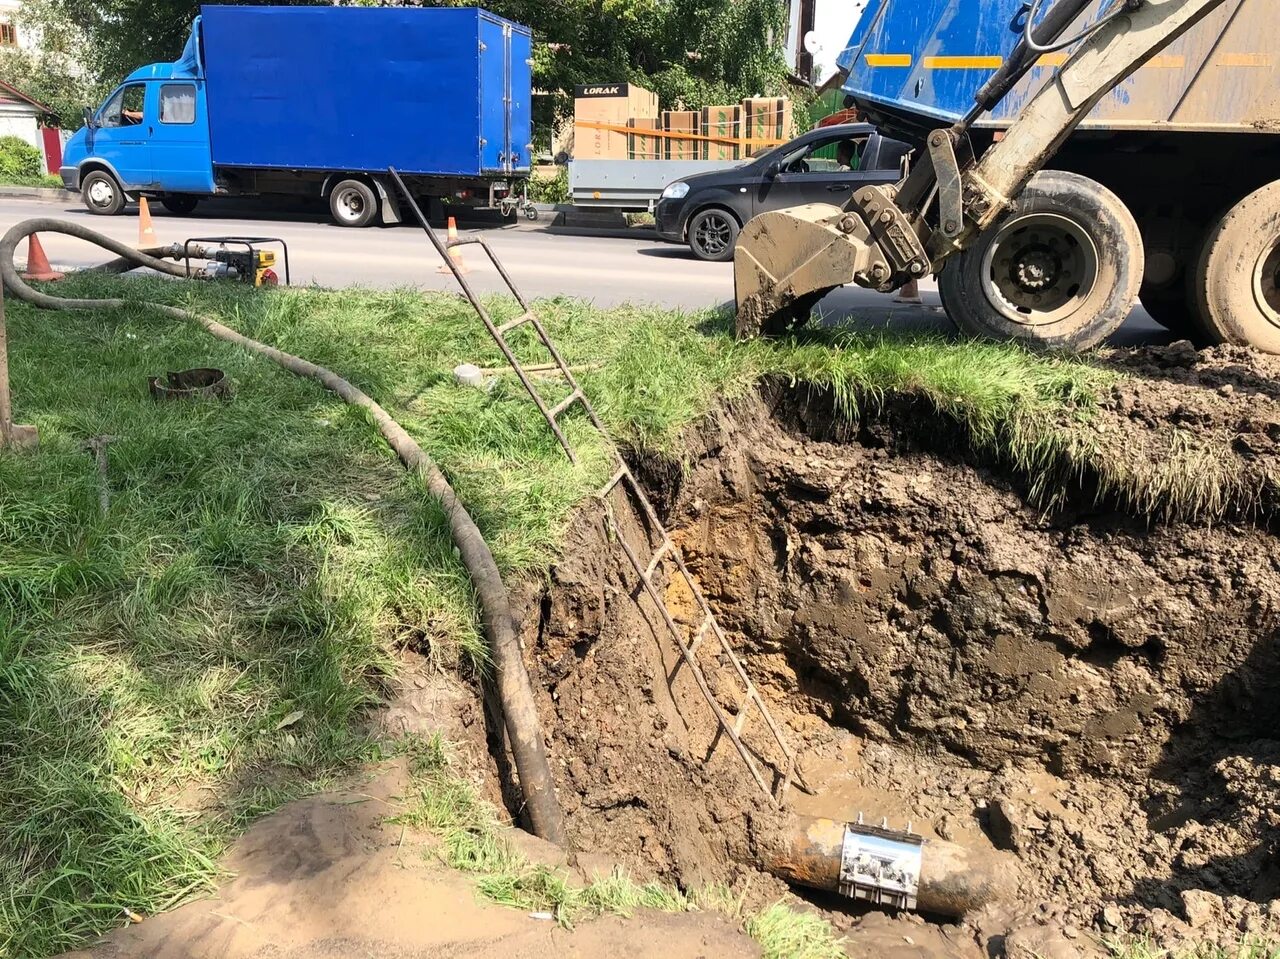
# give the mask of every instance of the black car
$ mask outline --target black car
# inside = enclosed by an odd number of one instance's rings
[[[722,261],[731,259],[740,228],[752,217],[767,211],[819,202],[841,205],[862,185],[893,183],[901,178],[904,158],[912,151],[910,145],[880,136],[869,124],[844,124],[815,129],[740,166],[691,176],[667,185],[655,210],[656,230],[663,239],[679,243],[687,242],[694,254],[702,260]]]

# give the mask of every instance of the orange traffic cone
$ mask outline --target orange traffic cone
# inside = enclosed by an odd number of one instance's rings
[[[463,259],[461,247],[449,247],[448,254],[459,273],[465,274],[470,272]],[[449,216],[447,223],[447,237],[450,241],[458,239],[458,234],[455,217]],[[453,272],[447,264],[442,264],[438,269],[438,273],[449,274]]]
[[[159,246],[157,235],[153,226],[147,198],[142,196],[139,201],[139,238],[137,246],[141,249],[151,248]]]
[[[39,240],[37,234],[32,234],[29,238],[29,245],[26,271],[22,275],[23,280],[53,281],[62,279],[65,274],[53,270]]]

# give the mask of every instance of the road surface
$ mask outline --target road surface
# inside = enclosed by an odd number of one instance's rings
[[[694,259],[685,247],[662,243],[642,230],[634,236],[600,235],[546,228],[522,221],[514,226],[491,224],[470,228],[484,234],[518,285],[530,297],[572,296],[606,307],[629,301],[689,310],[731,305],[733,296],[732,264],[705,263]],[[453,276],[442,272],[439,258],[419,228],[409,226],[350,229],[331,225],[323,214],[247,211],[243,203],[204,204],[193,216],[172,216],[156,203],[151,210],[158,239],[164,245],[194,236],[257,235],[282,237],[289,245],[293,283],[337,287],[353,285],[456,290]],[[864,328],[894,327],[952,332],[953,328],[939,308],[935,285],[922,284],[925,308],[896,305],[890,297],[858,289],[843,289],[830,294],[819,307],[831,322],[853,322]],[[135,208],[120,217],[91,216],[81,206],[24,198],[0,198],[0,224],[4,229],[28,217],[49,216],[71,219],[133,245],[138,240],[138,218]],[[50,235],[41,239],[54,266],[85,267],[107,259],[98,248],[66,236]],[[1116,343],[1169,342],[1170,336],[1138,309],[1115,338]],[[478,248],[462,248],[470,282],[481,292],[503,292],[503,285]]]

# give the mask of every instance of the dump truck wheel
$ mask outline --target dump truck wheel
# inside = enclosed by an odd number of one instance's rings
[[[738,221],[730,214],[722,209],[713,208],[700,211],[690,219],[687,229],[688,243],[695,256],[704,261],[722,262],[732,259],[740,228]]]
[[[1123,202],[1105,187],[1085,177],[1062,171],[1043,171],[1031,179],[1006,217],[945,266],[940,279],[940,292],[946,312],[962,331],[977,336],[1015,340],[1043,348],[1083,350],[1100,344],[1125,321],[1139,292],[1145,262],[1139,227]]]
[[[168,211],[176,215],[189,215],[197,208],[199,201],[197,197],[179,194],[173,194],[160,197],[160,204]]]
[[[330,194],[330,207],[332,218],[337,225],[347,227],[364,227],[370,224],[378,214],[378,206],[377,199],[371,187],[362,181],[350,179],[339,182],[334,186]]]
[[[1199,311],[1215,336],[1222,342],[1252,346],[1270,353],[1280,353],[1280,180],[1248,196],[1233,208],[1211,232],[1205,245],[1194,281]]]
[[[122,188],[113,175],[103,170],[92,170],[82,178],[80,189],[83,202],[90,213],[107,216],[120,214],[124,208],[126,199]]]

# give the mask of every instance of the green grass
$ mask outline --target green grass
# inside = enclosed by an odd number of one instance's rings
[[[620,870],[581,885],[561,870],[531,862],[508,843],[509,827],[452,763],[448,745],[438,736],[409,745],[412,793],[407,799],[407,810],[394,821],[431,831],[439,838],[438,856],[446,865],[475,875],[477,892],[491,902],[528,912],[547,912],[564,926],[603,915],[631,916],[640,908],[672,913],[717,912],[736,923],[760,944],[764,959],[838,959],[846,954],[828,922],[813,913],[797,911],[779,901],[754,914],[744,915],[743,904],[722,887],[686,893],[659,881],[639,883]]]
[[[482,673],[488,667],[470,586],[438,509],[404,473],[364,417],[317,386],[140,305],[101,314],[50,314],[10,301],[9,320],[17,419],[41,427],[39,453],[0,456],[0,957],[44,956],[116,923],[125,909],[149,915],[217,881],[216,855],[245,822],[376,754],[360,720],[384,695],[398,643],[421,649],[443,667]],[[931,404],[974,446],[1008,462],[1047,492],[1064,472],[1106,468],[1090,441],[1091,404],[1112,377],[1085,361],[1037,356],[1008,345],[827,333],[788,343],[735,343],[722,318],[633,308],[603,311],[556,299],[539,306],[571,364],[599,364],[581,376],[601,415],[619,440],[648,451],[671,454],[681,431],[723,397],[740,397],[768,376],[832,394],[847,415],[905,390]],[[460,361],[498,368],[502,358],[466,305],[455,297],[403,291],[247,290],[239,286],[79,276],[58,285],[61,295],[109,295],[181,303],[215,315],[247,334],[331,367],[384,404],[440,463],[483,531],[508,579],[541,571],[553,557],[576,504],[606,477],[609,451],[578,415],[564,421],[583,462],[570,466],[512,376],[500,376],[484,391],[456,387],[450,371]],[[156,405],[146,393],[146,376],[208,364],[226,369],[236,388],[233,403]],[[81,443],[109,433],[111,511],[99,515],[97,474]],[[526,360],[544,360],[526,329],[514,337]],[[541,380],[550,401],[564,395],[562,384]],[[510,896],[545,896],[531,881]],[[496,313],[512,316],[515,304],[493,300]]]

